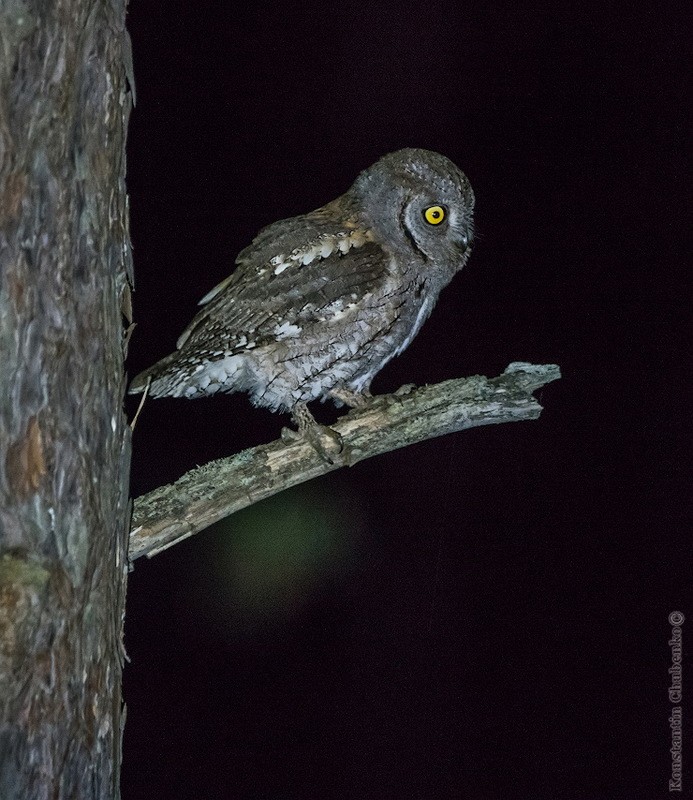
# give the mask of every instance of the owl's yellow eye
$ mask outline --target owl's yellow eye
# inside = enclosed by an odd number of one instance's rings
[[[437,205],[428,207],[424,211],[424,217],[427,222],[432,225],[438,225],[445,219],[446,213],[444,207]]]

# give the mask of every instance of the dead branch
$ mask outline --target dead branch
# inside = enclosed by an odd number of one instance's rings
[[[185,474],[174,483],[160,487],[135,500],[130,541],[130,559],[155,555],[241,509],[291,487],[332,471],[414,443],[479,426],[538,419],[542,408],[532,395],[536,389],[560,378],[560,369],[554,364],[534,365],[515,361],[497,379],[476,375],[420,388],[408,393],[375,397],[367,407],[350,411],[331,426],[342,438],[344,448],[331,465],[306,441],[287,442],[279,439],[206,464]]]
[[[173,484],[160,487],[135,500],[129,552],[131,561],[143,555],[152,556],[243,508],[296,485],[345,466],[351,466],[365,459],[421,441],[478,426],[537,419],[543,409],[532,395],[533,391],[561,377],[557,365],[538,365],[516,362],[509,365],[501,376],[491,379],[481,376],[456,379],[416,389],[408,393],[376,397],[367,407],[352,410],[330,427],[342,437],[344,448],[331,465],[306,441],[286,442],[280,439],[207,464],[185,474]]]

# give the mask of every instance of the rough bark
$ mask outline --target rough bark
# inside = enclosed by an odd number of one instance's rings
[[[0,799],[117,798],[123,713],[120,688],[123,659],[122,634],[127,565],[129,431],[122,412],[124,339],[121,311],[129,317],[130,256],[124,150],[130,99],[129,41],[124,29],[126,0],[0,0]]]
[[[517,362],[510,365],[501,376],[491,379],[481,376],[452,380],[406,393],[375,398],[366,408],[352,410],[331,427],[342,438],[343,450],[328,462],[308,442],[300,440],[288,444],[281,440],[246,450],[233,456],[212,462],[190,472],[171,485],[160,487],[135,501],[130,546],[130,559],[145,555],[152,556],[239,510],[288,488],[344,466],[433,437],[484,425],[537,419],[543,409],[532,395],[533,391],[561,376],[557,365],[534,365]]]

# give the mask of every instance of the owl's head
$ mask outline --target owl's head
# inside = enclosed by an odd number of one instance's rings
[[[468,256],[473,234],[474,195],[468,179],[449,159],[432,151],[410,148],[388,154],[359,175],[350,192],[365,221],[382,239],[385,244],[422,261],[451,268],[455,271],[463,266]]]

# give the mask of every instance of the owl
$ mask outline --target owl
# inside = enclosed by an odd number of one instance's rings
[[[385,156],[360,174],[346,193],[315,211],[271,224],[260,231],[252,243],[237,256],[235,271],[200,299],[201,309],[178,339],[177,350],[134,378],[129,393],[140,393],[148,386],[153,397],[169,396],[191,398],[219,393],[247,392],[253,405],[290,413],[302,431],[314,422],[306,404],[319,398],[354,407],[366,403],[372,379],[384,365],[408,346],[432,311],[440,292],[468,260],[473,232],[474,195],[468,179],[448,158],[424,149],[404,149]]]

